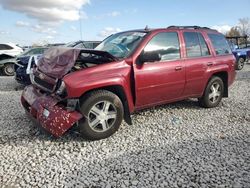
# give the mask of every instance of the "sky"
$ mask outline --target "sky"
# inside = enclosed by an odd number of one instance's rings
[[[80,40],[102,40],[112,33],[134,29],[145,28],[146,24],[150,28],[163,28],[172,25],[199,25],[214,28],[224,33],[229,30],[232,26],[237,26],[239,18],[250,17],[250,0],[239,0],[235,1],[221,0],[158,0],[154,1],[138,0],[131,1],[125,0],[0,0],[0,43],[10,42],[22,45],[27,45],[47,43],[65,43]]]

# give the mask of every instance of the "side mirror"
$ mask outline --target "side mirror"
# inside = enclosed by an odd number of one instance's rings
[[[152,62],[159,61],[161,60],[161,56],[157,51],[153,51],[147,52],[143,51],[139,57],[138,62],[137,60],[137,64],[141,64],[140,65],[144,63],[145,62]]]

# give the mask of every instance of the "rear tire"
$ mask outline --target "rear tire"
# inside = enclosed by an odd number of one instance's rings
[[[218,106],[221,101],[222,98],[224,93],[224,84],[221,78],[216,76],[215,76],[211,78],[206,87],[206,88],[202,97],[198,99],[200,106],[207,108],[210,108]]]
[[[236,66],[236,70],[242,70],[244,66],[245,60],[244,58],[240,57],[237,62]]]
[[[80,134],[84,137],[90,140],[97,140],[106,138],[110,136],[116,132],[119,128],[123,119],[124,113],[123,105],[119,97],[113,93],[106,90],[98,90],[90,93],[83,97],[81,101],[80,111],[85,117],[79,124]]]
[[[3,74],[7,76],[13,76],[14,74],[14,64],[7,63],[9,64],[5,64],[3,68]]]

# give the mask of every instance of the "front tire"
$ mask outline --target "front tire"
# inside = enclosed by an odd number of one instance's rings
[[[198,99],[199,101],[200,106],[207,108],[210,108],[218,106],[221,101],[222,98],[224,93],[224,84],[221,78],[216,76],[215,76],[211,78],[206,87],[206,88],[202,97]]]
[[[237,62],[236,66],[236,70],[242,70],[244,66],[245,60],[244,58],[240,57]]]
[[[83,121],[79,123],[79,129],[82,136],[90,140],[97,140],[106,138],[110,136],[116,132],[119,128],[123,119],[124,112],[123,105],[119,97],[113,93],[109,91],[105,90],[98,90],[87,94],[86,96],[82,98],[81,102],[80,111],[85,117]]]
[[[13,76],[14,74],[14,65],[9,63],[7,64],[5,64],[3,68],[3,71],[4,75],[9,76]]]

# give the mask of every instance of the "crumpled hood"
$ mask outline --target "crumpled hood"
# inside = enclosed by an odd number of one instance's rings
[[[42,58],[39,60],[38,65],[38,69],[47,75],[56,78],[61,78],[70,71],[70,69],[74,66],[75,62],[78,57],[81,50],[79,49],[70,48],[60,47],[53,47],[55,48],[51,48],[45,51]]]
[[[103,51],[93,50],[81,49],[73,48],[59,47],[55,47],[47,50],[39,61],[38,64],[38,69],[42,72],[49,76],[60,79],[69,72],[74,65],[79,56],[80,53],[84,53],[101,56],[110,60],[110,62],[114,60],[116,60],[116,58],[107,52]]]

